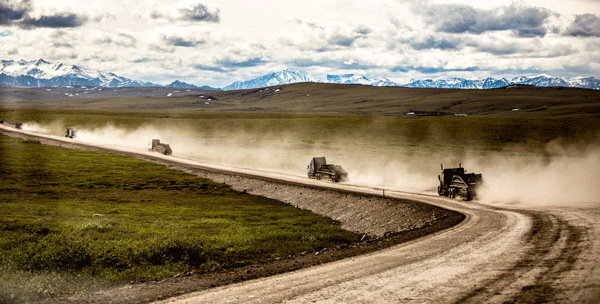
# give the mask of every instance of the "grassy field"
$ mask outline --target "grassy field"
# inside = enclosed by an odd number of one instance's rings
[[[522,118],[527,117],[568,117],[591,116],[597,119],[600,115],[600,91],[570,88],[547,88],[525,87],[483,90],[471,89],[421,89],[397,87],[374,87],[368,86],[313,83],[297,83],[266,88],[231,91],[219,91],[175,97],[130,97],[124,96],[87,98],[50,95],[43,89],[16,89],[0,87],[0,94],[11,96],[4,101],[5,107],[16,107],[127,110],[157,110],[184,109],[190,111],[200,111],[284,113],[299,113],[345,115],[408,117],[416,115],[449,116],[460,114],[496,117]]]
[[[152,280],[193,270],[201,272],[250,264],[283,257],[305,251],[312,251],[358,240],[356,235],[342,230],[331,220],[274,200],[237,192],[224,185],[136,159],[105,153],[75,150],[43,145],[36,141],[25,141],[0,135],[0,202],[0,302],[24,302],[46,297],[92,290],[99,287],[132,281]]]
[[[32,122],[46,127],[50,133],[61,135],[67,127],[90,130],[100,129],[110,126],[128,132],[143,128],[151,128],[170,131],[176,137],[192,137],[196,139],[222,141],[243,139],[248,143],[300,145],[310,147],[344,148],[349,145],[382,148],[386,147],[403,154],[416,151],[438,153],[487,153],[492,152],[545,153],[545,146],[552,141],[559,141],[563,144],[580,144],[598,141],[600,132],[600,113],[581,113],[564,116],[500,117],[478,116],[458,117],[454,116],[432,117],[386,117],[248,112],[200,112],[183,110],[159,111],[140,111],[81,109],[55,109],[51,108],[25,109],[0,108],[0,117],[9,121]]]

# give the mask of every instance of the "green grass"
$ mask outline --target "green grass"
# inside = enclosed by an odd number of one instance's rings
[[[312,114],[225,112],[158,111],[83,110],[67,109],[0,109],[0,116],[9,121],[33,122],[50,127],[53,134],[61,135],[67,127],[90,130],[111,125],[124,130],[133,130],[148,126],[163,130],[176,130],[185,136],[192,134],[195,138],[224,141],[242,136],[246,143],[275,144],[284,143],[309,147],[326,147],[338,149],[357,144],[369,148],[388,148],[405,153],[417,151],[464,153],[510,152],[543,154],[548,143],[558,141],[566,145],[596,142],[600,133],[600,119],[585,113],[562,116],[525,117],[483,116],[456,117],[452,116],[438,117],[384,117]]]
[[[25,141],[0,135],[0,278],[0,302],[20,302],[90,290],[94,288],[132,281],[152,280],[192,270],[205,271],[240,266],[356,241],[357,235],[342,230],[331,220],[274,200],[238,192],[225,185],[136,159],[106,153],[75,150],[43,145],[36,141]]]
[[[471,116],[504,117],[516,118],[521,117],[569,117],[586,116],[600,118],[600,91],[570,88],[547,88],[525,87],[506,89],[429,89],[313,83],[296,83],[287,85],[274,86],[268,90],[254,89],[231,91],[217,91],[204,94],[213,97],[208,106],[206,96],[202,99],[200,94],[175,97],[112,97],[47,99],[64,97],[45,93],[45,89],[24,89],[0,87],[0,94],[4,93],[8,96],[19,96],[20,102],[6,102],[10,107],[62,108],[66,109],[149,110],[182,109],[188,111],[201,111],[283,113],[301,113],[315,115],[331,114],[336,115],[346,115],[408,117],[406,113],[414,111],[434,113],[444,115],[467,114]]]

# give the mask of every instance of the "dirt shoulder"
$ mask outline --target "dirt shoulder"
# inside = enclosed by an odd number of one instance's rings
[[[339,222],[342,228],[364,235],[359,243],[342,245],[335,248],[327,248],[319,252],[306,252],[293,256],[264,263],[229,269],[217,269],[208,273],[184,273],[158,281],[146,282],[137,282],[91,294],[76,295],[72,297],[46,300],[42,303],[144,303],[210,288],[295,270],[372,252],[424,236],[453,226],[461,222],[464,218],[462,214],[419,202],[316,187],[268,179],[207,170],[193,165],[182,164],[174,160],[167,160],[139,155],[132,155],[137,157],[229,185],[234,189],[279,200],[303,209],[329,217]],[[40,140],[41,143],[81,149],[105,150],[97,147],[79,145],[13,132],[3,132],[0,128],[0,133],[27,139]]]

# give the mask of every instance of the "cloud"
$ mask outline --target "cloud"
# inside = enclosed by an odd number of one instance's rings
[[[123,30],[119,30],[117,33],[111,32],[101,34],[94,38],[94,43],[99,44],[107,44],[112,45],[129,48],[137,47],[137,40],[131,32]]]
[[[575,19],[571,25],[565,31],[564,35],[568,36],[585,37],[600,37],[600,19],[597,15],[591,14],[585,14],[581,15],[577,15]]]
[[[223,67],[231,67],[235,68],[246,67],[253,67],[261,65],[267,62],[262,59],[263,58],[252,58],[245,60],[241,61],[237,61],[230,58],[226,58],[218,61],[217,64]]]
[[[187,47],[185,48],[195,47],[206,44],[211,34],[211,29],[196,26],[184,27],[169,26],[167,27],[159,28],[156,32],[154,41],[162,41],[162,44],[158,47]]]
[[[444,38],[429,36],[422,39],[416,39],[409,42],[413,49],[418,50],[434,49],[445,50],[451,50],[460,49],[463,45],[462,41],[458,39]]]
[[[163,35],[162,38],[163,42],[168,45],[182,47],[195,47],[200,45],[206,43],[206,40],[202,39],[188,38],[186,38],[174,35]]]
[[[480,70],[480,68],[475,66],[476,67],[459,68],[449,69],[441,67],[424,67],[404,66],[398,66],[389,70],[392,72],[400,72],[405,73],[411,71],[415,71],[419,72],[423,74],[432,74],[452,72],[471,72]]]
[[[52,14],[44,14],[40,15],[39,12],[34,12],[33,8],[29,0],[25,0],[20,2],[11,2],[4,0],[0,0],[0,25],[16,25],[24,29],[45,28],[70,28],[79,27],[86,23],[88,19],[88,16],[74,14],[69,12],[59,12]]]
[[[27,17],[22,20],[17,24],[24,29],[43,28],[73,28],[82,26],[87,20],[87,16],[79,16],[75,14],[69,13],[61,13],[56,15],[50,16],[43,16],[36,18]]]
[[[216,4],[206,2],[199,0],[183,0],[170,7],[168,7],[163,11],[155,11],[150,15],[154,19],[164,18],[173,21],[178,20],[182,21],[201,22],[207,22],[220,23],[220,10]]]
[[[0,32],[0,37],[4,37],[11,36],[14,34],[12,31],[6,30],[2,32]]]
[[[505,6],[490,10],[478,9],[468,5],[458,4],[449,4],[433,5],[423,8],[422,16],[426,23],[433,26],[437,31],[449,33],[466,33],[479,34],[491,31],[504,31],[508,30],[513,31],[518,37],[529,37],[544,36],[547,32],[545,25],[549,17],[554,14],[549,10],[544,8],[533,7],[522,4],[513,3],[509,6]]]
[[[285,19],[299,24],[298,30],[294,33],[279,32],[274,34],[275,41],[281,45],[296,48],[304,51],[311,50],[309,51],[323,52],[341,49],[347,49],[359,47],[356,42],[360,40],[365,40],[373,33],[373,29],[365,25],[353,25],[337,22],[331,22],[324,24],[309,18],[303,20],[296,16],[290,16]]]
[[[19,20],[22,19],[30,8],[29,1],[24,1],[20,3],[10,2],[6,0],[0,0],[0,25],[10,25]]]

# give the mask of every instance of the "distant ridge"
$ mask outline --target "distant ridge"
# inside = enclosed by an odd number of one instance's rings
[[[31,61],[19,60],[21,61],[5,60],[0,61],[0,85],[18,87],[37,87],[48,86],[77,85],[107,87],[137,87],[158,86],[152,83],[133,80],[118,76],[112,73],[82,68],[77,66],[66,65],[62,63],[52,64],[42,59]]]
[[[239,81],[229,86],[224,87],[223,90],[230,90],[249,89],[301,82],[317,82],[324,83],[357,84],[375,86],[398,86],[414,88],[438,88],[461,89],[487,89],[498,88],[518,84],[522,84],[543,87],[573,87],[600,90],[600,80],[593,77],[585,77],[567,78],[555,77],[547,75],[525,76],[519,76],[509,80],[505,78],[495,79],[497,78],[474,79],[456,78],[437,80],[428,79],[422,80],[412,80],[408,83],[402,84],[395,83],[384,77],[379,77],[372,79],[362,75],[351,74],[339,75],[326,75],[326,77],[321,79],[305,72],[287,69],[280,72],[268,74],[257,78],[242,82]]]
[[[384,77],[369,78],[363,75],[354,74],[315,76],[303,71],[299,71],[292,69],[286,69],[281,71],[268,74],[246,81],[238,81],[221,89],[223,90],[232,90],[249,89],[303,82],[353,84],[376,86],[398,86],[414,88],[482,89],[490,89],[519,84],[543,87],[573,87],[600,90],[600,80],[593,77],[577,77],[571,78],[555,77],[548,75],[520,76],[510,79],[502,78],[468,79],[462,78],[413,80],[403,84],[396,83]],[[53,64],[41,59],[30,61],[0,60],[0,86],[21,87],[35,87],[73,85],[108,87],[163,87],[159,85],[121,77],[109,72],[103,72],[60,63]],[[165,87],[180,88],[191,88],[209,90],[222,90],[208,86],[197,86],[176,80]]]
[[[176,88],[190,88],[208,90],[214,90],[216,91],[221,90],[221,89],[208,86],[201,86],[201,87],[193,85],[177,80],[173,82],[165,86],[165,87]]]

